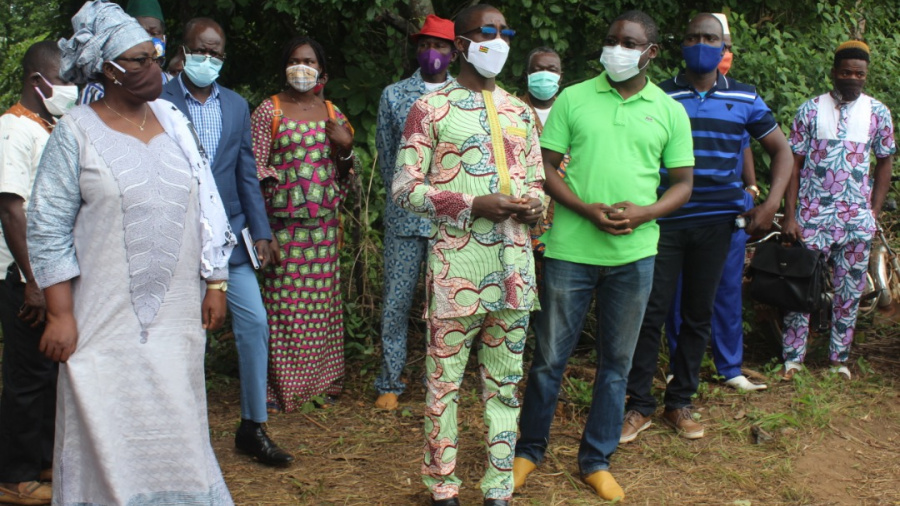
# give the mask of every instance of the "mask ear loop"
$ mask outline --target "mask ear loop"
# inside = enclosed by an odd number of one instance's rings
[[[125,69],[113,61],[111,60],[106,61],[124,74],[128,73]],[[121,82],[114,76],[113,80],[114,84],[119,85],[117,86],[122,86],[123,83]]]
[[[653,43],[648,46],[642,53],[641,51],[641,56],[642,56],[654,46],[657,44]],[[648,59],[644,66],[639,68],[639,72],[645,69],[649,64],[652,59]]]
[[[34,89],[43,100],[47,100],[49,98],[48,97],[44,95],[38,86],[33,86]],[[35,72],[51,89],[52,90],[53,89],[53,85],[46,80],[43,75],[39,72]]]

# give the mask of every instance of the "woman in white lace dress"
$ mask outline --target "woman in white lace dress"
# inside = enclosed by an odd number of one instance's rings
[[[115,4],[97,0],[87,3],[73,19],[74,37],[59,42],[62,52],[61,74],[78,84],[98,78],[106,87],[104,100],[76,108],[63,117],[52,134],[38,170],[28,214],[28,240],[34,274],[47,299],[48,321],[41,343],[42,352],[61,362],[58,389],[56,442],[54,457],[54,505],[233,504],[209,440],[203,363],[206,329],[220,326],[225,314],[225,294],[219,281],[227,279],[227,262],[234,243],[208,164],[186,118],[169,103],[157,99],[161,91],[160,68],[151,57],[156,53],[147,33]]]

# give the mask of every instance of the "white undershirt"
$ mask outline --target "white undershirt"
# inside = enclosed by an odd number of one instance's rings
[[[427,92],[431,92],[436,90],[441,87],[445,84],[445,82],[435,83],[430,83],[426,81],[424,82],[426,89]]]
[[[545,125],[550,113],[552,106],[551,107],[544,109],[536,108],[535,106],[535,110],[541,122],[541,125]]]

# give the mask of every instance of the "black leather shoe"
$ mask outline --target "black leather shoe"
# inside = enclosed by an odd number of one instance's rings
[[[267,435],[261,425],[245,421],[243,421],[235,436],[235,445],[238,450],[253,456],[260,462],[267,465],[276,466],[286,466],[294,461],[294,457],[287,452],[279,448]]]
[[[453,497],[448,499],[438,500],[432,499],[431,504],[433,506],[460,506],[460,503],[458,497]]]
[[[511,504],[510,501],[506,500],[496,499],[484,499],[484,506],[508,506]]]

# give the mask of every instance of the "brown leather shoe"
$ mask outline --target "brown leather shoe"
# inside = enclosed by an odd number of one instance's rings
[[[704,437],[704,427],[693,419],[690,406],[672,410],[665,410],[662,417],[665,423],[674,429],[679,436],[688,439],[698,439]]]
[[[635,440],[639,433],[647,429],[652,425],[651,418],[643,416],[641,413],[635,410],[630,410],[625,413],[622,430],[619,442],[621,444],[628,443]]]
[[[33,506],[50,504],[52,497],[52,489],[50,485],[36,481],[31,482],[11,483],[5,483],[0,486],[0,503],[6,504],[25,505]]]

